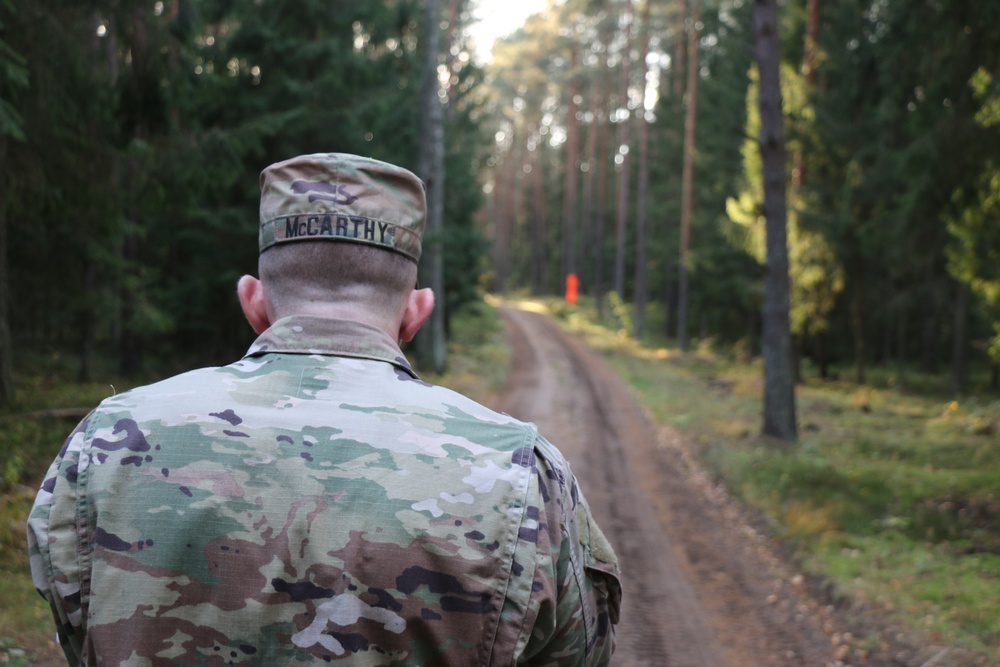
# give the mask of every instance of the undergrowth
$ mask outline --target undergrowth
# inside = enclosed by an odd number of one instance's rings
[[[744,351],[720,348],[709,341],[695,341],[684,354],[663,338],[635,342],[619,325],[612,308],[601,322],[591,302],[583,298],[576,308],[555,300],[544,303],[567,328],[585,337],[623,377],[657,423],[674,426],[686,435],[703,466],[736,496],[766,515],[778,538],[796,552],[810,573],[833,583],[837,595],[892,617],[933,645],[963,648],[981,655],[991,664],[1000,664],[1000,396],[984,392],[954,400],[943,390],[948,381],[909,372],[905,389],[894,385],[888,372],[871,371],[869,385],[809,377],[797,387],[798,441],[784,444],[760,436],[763,382],[760,359],[747,359]]]

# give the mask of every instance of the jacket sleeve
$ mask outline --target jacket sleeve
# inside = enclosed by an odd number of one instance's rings
[[[30,567],[35,587],[48,603],[52,612],[59,641],[70,665],[81,665],[81,649],[85,630],[83,608],[85,573],[82,569],[84,546],[78,531],[78,476],[87,460],[82,455],[89,416],[70,435],[50,467],[38,492],[27,523],[27,538]]]
[[[549,445],[539,448],[538,472],[542,498],[540,528],[544,527],[551,559],[538,559],[542,566],[536,569],[533,597],[536,607],[534,628],[518,663],[536,665],[568,665],[601,666],[610,664],[614,646],[614,625],[618,622],[621,600],[621,589],[617,559],[610,545],[598,527],[567,463],[559,454],[546,456],[555,448]]]

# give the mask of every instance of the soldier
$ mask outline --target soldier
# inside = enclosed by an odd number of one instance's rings
[[[246,275],[238,281],[238,299],[258,338],[242,360],[224,367],[196,370],[106,399],[71,434],[47,474],[28,522],[30,559],[35,584],[53,610],[60,642],[71,665],[297,665],[339,661],[351,665],[601,665],[609,663],[621,597],[615,554],[597,527],[565,459],[535,428],[418,378],[400,351],[432,311],[431,290],[414,288],[425,216],[423,185],[411,172],[376,160],[341,154],[315,154],[272,165],[261,173],[259,280]]]

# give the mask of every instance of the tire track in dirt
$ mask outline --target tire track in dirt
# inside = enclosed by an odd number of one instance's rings
[[[622,616],[617,632],[616,666],[715,667],[781,667],[836,665],[830,643],[815,623],[815,606],[799,600],[787,575],[755,534],[729,516],[704,479],[698,483],[671,430],[656,432],[623,383],[598,356],[543,315],[501,307],[512,351],[512,364],[507,386],[495,403],[496,408],[537,425],[567,456],[598,521],[615,547],[622,565],[624,594]]]

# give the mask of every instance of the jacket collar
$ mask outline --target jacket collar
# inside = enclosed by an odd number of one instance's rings
[[[244,358],[273,353],[296,354],[313,354],[356,358],[387,362],[401,369],[414,378],[419,379],[409,364],[396,342],[385,332],[369,325],[351,321],[299,316],[293,316],[280,319],[274,323],[256,339],[247,352]]]

